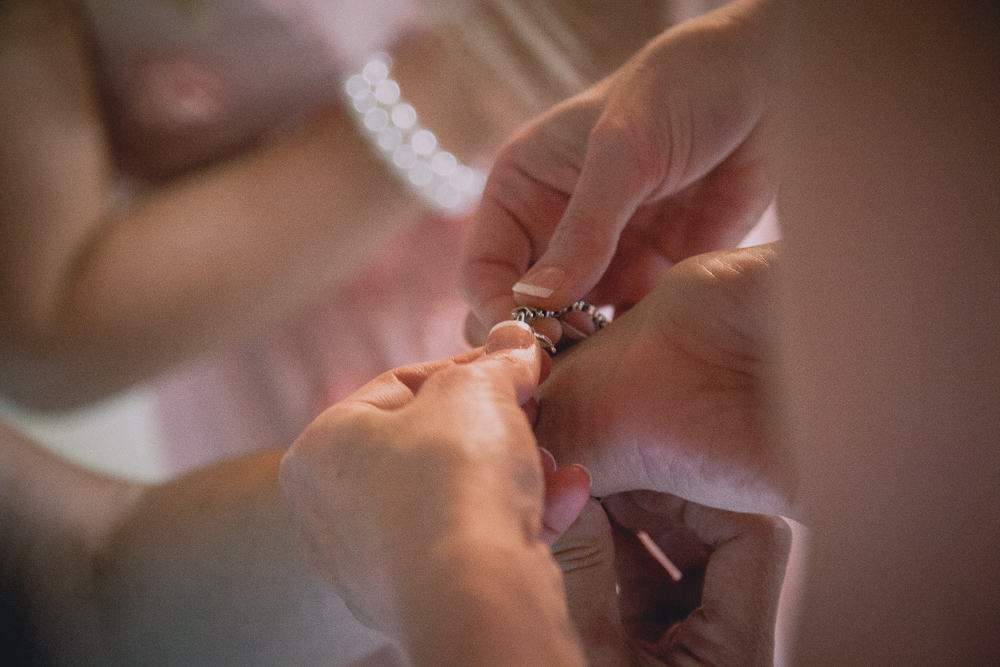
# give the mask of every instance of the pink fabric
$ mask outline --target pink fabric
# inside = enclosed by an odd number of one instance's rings
[[[91,0],[85,4],[122,179],[118,194],[127,202],[149,177],[161,177],[219,158],[294,125],[308,110],[339,95],[345,72],[357,70],[367,55],[382,48],[421,18],[411,0],[376,0],[362,4],[346,0],[135,0],[126,4]],[[450,355],[466,349],[460,335],[464,308],[454,283],[465,223],[428,217],[392,238],[368,264],[271,336],[187,364],[152,382],[168,473],[176,473],[268,446],[287,445],[324,406],[345,396],[382,371],[402,364]]]
[[[411,0],[371,0],[361,3],[344,0],[131,0],[127,2],[85,1],[98,63],[98,75],[107,104],[111,133],[119,157],[128,170],[143,175],[160,175],[218,157],[283,127],[320,102],[338,97],[346,72],[359,69],[366,55],[385,47],[408,27],[421,19]]]
[[[288,445],[320,410],[343,398],[380,373],[401,365],[451,356],[469,349],[461,337],[466,308],[457,290],[457,271],[469,222],[428,216],[409,230],[401,231],[382,251],[348,280],[336,286],[321,300],[293,319],[272,336],[186,365],[157,382],[156,400],[167,448],[163,455],[170,470],[175,473],[216,460],[271,446]]]

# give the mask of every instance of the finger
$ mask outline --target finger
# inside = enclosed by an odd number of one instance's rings
[[[790,545],[790,529],[781,518],[731,512],[707,507],[664,494],[643,492],[624,494],[608,499],[606,506],[616,522],[633,530],[644,526],[658,546],[685,573],[678,586],[682,596],[681,612],[696,605],[700,612],[689,615],[658,640],[657,656],[667,660],[680,655],[693,655],[706,664],[725,663],[738,655],[740,664],[769,664],[773,658],[774,636],[778,602]],[[653,631],[658,621],[663,629],[669,620],[655,614],[656,605],[633,594],[630,599],[622,599],[626,621],[644,623]]]
[[[444,369],[460,364],[468,363],[482,356],[482,349],[475,349],[454,357],[400,367],[383,373],[360,388],[341,403],[345,405],[356,404],[369,405],[378,409],[389,411],[398,409],[408,404],[428,378]]]
[[[583,466],[572,465],[545,472],[545,500],[540,539],[551,545],[570,527],[577,518],[590,497],[590,474]],[[551,464],[555,465],[554,457]]]
[[[696,649],[708,658],[738,653],[746,665],[770,665],[774,655],[774,637],[780,593],[791,542],[790,528],[778,517],[733,513],[690,503],[685,522],[712,550],[706,569],[701,601],[702,614],[691,616],[676,629],[668,644],[673,651],[689,652]]]
[[[538,385],[547,355],[539,346],[529,326],[524,323],[507,320],[494,328],[488,336],[486,347],[472,351],[466,356],[480,355],[470,363],[454,363],[439,366],[437,371],[424,379],[411,404],[415,406],[419,404],[438,414],[448,415],[449,421],[477,431],[481,429],[484,421],[502,414],[501,421],[507,423],[510,407],[519,415],[518,420],[528,431],[533,446],[535,441],[526,417],[520,406],[529,401]]]
[[[492,328],[487,339],[483,354],[478,363],[496,362],[510,365],[509,371],[514,382],[519,406],[527,403],[532,396],[537,386],[551,370],[551,362],[547,354],[542,351],[530,326],[523,322],[505,320]]]
[[[466,341],[470,345],[478,347],[485,344],[489,329],[477,315],[471,310],[466,317],[463,328],[463,334]]]
[[[529,424],[534,428],[537,423],[539,414],[538,403],[536,399],[533,397],[520,406],[522,409]],[[545,381],[542,378],[540,382]]]
[[[616,574],[620,589],[619,598],[619,611],[622,623],[629,637],[654,644],[660,640],[666,628],[682,620],[697,606],[699,589],[695,588],[693,596],[684,587],[694,579],[676,581],[650,552],[633,531],[623,528],[612,520],[612,533],[616,556]]]
[[[511,287],[528,268],[532,259],[533,245],[527,226],[518,219],[505,202],[515,193],[525,190],[528,186],[504,174],[504,163],[498,163],[491,174],[475,217],[462,266],[459,287],[474,313],[486,329],[510,316],[510,312],[517,306],[511,293]],[[558,219],[558,214],[554,214],[553,222]]]
[[[558,105],[518,132],[497,157],[477,210],[463,265],[460,286],[464,296],[481,321],[488,326],[507,318],[515,305],[511,288],[541,253],[566,209],[570,195],[578,179],[586,148],[586,138],[604,103],[589,93],[585,93]]]
[[[637,141],[628,128],[602,119],[591,134],[586,157],[580,176],[566,209],[544,251],[529,271],[521,277],[513,287],[514,299],[521,304],[550,309],[563,307],[583,297],[596,285],[614,256],[621,233],[628,221],[654,188],[653,178],[660,171],[647,168],[645,163],[651,161],[643,157],[652,149]]]
[[[704,571],[709,555],[704,546],[681,521],[686,501],[666,494],[654,494],[659,502],[636,502],[633,493],[614,495],[604,499],[605,508],[613,523],[618,575],[621,586],[620,604],[623,622],[631,635],[656,643],[668,627],[685,619],[700,603]],[[653,549],[638,536],[645,532],[644,539],[653,541]]]
[[[618,612],[615,573],[615,551],[608,520],[599,503],[593,499],[589,499],[573,524],[553,546],[553,555],[562,570],[567,601],[572,620],[582,640],[589,664],[599,665],[612,664],[629,664],[630,649],[625,639]]]
[[[651,491],[635,491],[615,494],[604,499],[605,507],[615,523],[632,532],[643,531],[650,535],[669,558],[683,571],[704,566],[709,556],[704,541],[685,524],[685,517],[689,507],[689,502],[675,495]]]
[[[543,475],[549,475],[557,470],[557,465],[554,456],[546,449],[540,447],[538,448],[540,461],[542,466]]]

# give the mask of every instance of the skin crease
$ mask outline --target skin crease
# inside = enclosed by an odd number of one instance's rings
[[[355,110],[328,103],[276,140],[218,146],[206,155],[199,143],[184,157],[186,135],[175,137],[181,155],[171,157],[164,174],[147,165],[155,183],[124,211],[112,206],[115,154],[82,8],[65,0],[13,0],[0,7],[0,246],[0,335],[7,342],[0,351],[0,392],[28,408],[63,409],[107,396],[193,356],[260,336],[303,309],[359,266],[387,238],[427,214],[422,205],[382,163],[356,128]],[[448,40],[461,26],[415,32],[395,47],[393,75],[427,125],[465,163],[491,155],[504,137],[537,110],[508,93],[519,84],[480,66]],[[583,48],[601,55],[595,78],[619,63],[658,25],[653,20],[637,27],[635,17],[608,9],[610,30],[589,32]]]
[[[357,618],[399,640],[417,664],[681,665],[692,656],[712,665],[769,665],[773,658],[774,618],[791,535],[781,519],[707,508],[663,493],[620,494],[607,499],[606,511],[585,492],[589,479],[577,465],[557,470],[549,457],[535,455],[529,423],[518,408],[536,386],[544,356],[527,327],[507,324],[493,331],[482,357],[477,350],[463,357],[401,368],[381,376],[319,417],[282,459],[281,478],[299,523],[301,546],[310,565],[341,594]],[[636,538],[638,529],[646,531],[687,572],[684,585],[677,587]],[[549,555],[539,538],[564,531]],[[540,508],[539,483],[545,477],[546,510]],[[562,496],[563,507],[553,509],[552,496]],[[577,630],[568,630],[566,612]]]
[[[785,515],[794,514],[795,477],[767,421],[768,391],[766,368],[771,352],[766,346],[769,296],[778,263],[777,244],[696,256],[667,271],[647,299],[600,331],[556,358],[550,379],[536,392],[540,410],[535,430],[540,443],[560,461],[582,462],[593,474],[593,492],[599,496],[636,489],[655,489],[680,495],[695,502],[731,510]]]
[[[769,3],[737,2],[664,32],[614,74],[586,91],[558,105],[518,131],[499,154],[486,187],[464,262],[462,288],[473,312],[467,330],[479,339],[491,324],[504,318],[517,303],[555,310],[579,299],[616,306],[619,312],[640,301],[666,267],[696,253],[735,245],[757,221],[774,196],[775,177],[769,154],[772,118],[768,115],[775,82],[758,74],[772,70],[760,26],[768,23]],[[556,290],[548,297],[511,294],[511,286],[522,279],[529,283],[542,273],[561,283],[541,285]],[[694,80],[689,61],[704,63]],[[743,68],[730,67],[733,61],[747,64]],[[554,267],[562,273],[552,278]]]
[[[295,557],[294,520],[278,482],[279,449],[221,463],[159,486],[140,485],[107,478],[69,464],[0,425],[0,586],[31,654],[52,665],[184,664],[305,665],[354,664],[359,646],[376,647],[383,641],[359,626],[338,598]],[[576,465],[558,469],[543,455],[540,468],[547,489],[540,536],[545,545],[559,536],[551,551],[519,539],[497,543],[494,517],[504,515],[504,494],[495,495],[497,513],[485,510],[464,523],[465,537],[446,540],[441,582],[416,576],[406,607],[430,631],[426,664],[442,664],[430,617],[474,617],[477,605],[461,606],[462,596],[441,595],[460,578],[496,580],[490,564],[522,562],[530,567],[501,590],[500,598],[528,582],[525,600],[539,599],[538,582],[562,580],[548,599],[554,611],[567,606],[589,665],[671,665],[692,651],[723,665],[727,655],[767,656],[773,641],[773,611],[787,548],[787,530],[779,519],[707,509],[661,494],[628,494],[607,500],[607,511],[588,496],[588,476]],[[440,525],[419,502],[399,506],[399,494],[429,498],[463,480],[446,467],[434,466],[430,475],[412,475],[363,489],[354,499],[354,508],[395,507],[393,524],[360,525],[368,540],[383,529],[387,538],[408,532],[423,544],[420,526]],[[673,561],[685,568],[688,586],[725,592],[721,597],[705,594],[713,623],[692,610],[692,596],[677,589],[632,533],[645,529]],[[427,565],[426,551],[414,559],[411,545],[397,539],[382,544],[402,548],[366,553],[364,540],[352,542],[364,567],[392,561]],[[505,613],[529,619],[526,605],[490,608],[484,623],[495,629]],[[476,633],[471,647],[459,640],[454,647],[471,649],[453,664],[485,664],[474,657],[486,634]],[[350,530],[353,514],[323,516],[324,523]],[[377,652],[379,664],[400,664],[390,645]],[[398,373],[414,388],[421,372],[410,366]],[[509,394],[505,401],[513,424],[525,424]],[[539,357],[537,347],[505,357],[508,371],[515,356]],[[500,634],[496,640],[524,645],[523,637]],[[656,642],[656,637],[685,616],[689,619]],[[436,411],[439,425],[454,410]],[[324,468],[312,468],[319,479],[327,479]],[[509,558],[499,561],[497,548],[509,551]],[[566,664],[584,664],[580,653]],[[560,664],[548,657],[536,664]],[[354,608],[365,619],[364,606]]]
[[[635,492],[611,496],[601,503],[591,500],[571,528],[553,545],[553,553],[563,571],[567,598],[574,624],[578,628],[590,665],[615,666],[690,665],[693,658],[706,665],[751,665],[763,667],[773,664],[775,613],[790,542],[788,524],[775,517],[728,512],[701,506],[670,495],[653,492]],[[635,534],[642,530],[684,574],[675,582]]]
[[[518,405],[528,400],[540,377],[543,353],[526,327],[506,325],[494,333],[483,355],[477,350],[463,357],[398,369],[376,379],[317,418],[284,456],[280,478],[300,525],[300,541],[307,561],[340,593],[357,618],[399,640],[418,664],[582,664],[563,598],[557,569],[543,541],[543,471],[529,423]],[[582,495],[571,517],[577,515],[587,495]],[[325,483],[333,475],[338,484]]]

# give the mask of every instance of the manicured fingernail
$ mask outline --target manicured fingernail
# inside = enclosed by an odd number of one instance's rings
[[[554,472],[557,468],[557,464],[555,458],[547,449],[538,446],[538,449],[540,456],[543,460],[543,470],[546,472]]]
[[[572,340],[577,341],[581,341],[587,337],[587,335],[575,327],[565,322],[561,322],[563,334]]]
[[[675,582],[680,581],[683,576],[682,571],[670,560],[647,532],[639,530],[636,534],[637,537],[644,546],[649,554],[661,564]]]
[[[586,477],[588,481],[588,488],[592,488],[592,476],[589,471],[584,465],[577,463],[567,467],[573,467],[577,468],[583,472]]]
[[[506,320],[497,324],[490,330],[485,347],[485,354],[503,350],[528,348],[535,344],[535,338],[531,328],[527,323],[513,320]]]
[[[543,298],[551,296],[565,280],[565,271],[559,267],[547,267],[542,269],[529,271],[520,281],[513,286],[512,291],[519,294]]]

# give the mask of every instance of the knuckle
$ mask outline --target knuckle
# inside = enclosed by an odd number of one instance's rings
[[[787,555],[791,549],[793,536],[792,529],[785,520],[777,516],[763,515],[745,515],[745,530],[762,545],[766,545],[774,554]]]
[[[649,174],[662,174],[664,161],[660,142],[631,111],[609,110],[595,125],[590,136],[588,146],[588,159],[591,154],[608,168],[608,174],[629,181],[643,184]]]

